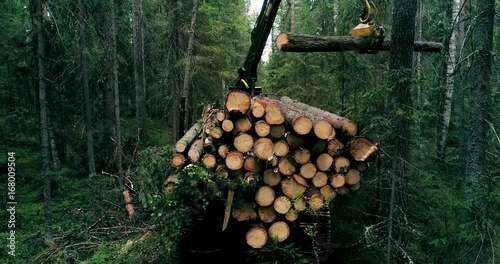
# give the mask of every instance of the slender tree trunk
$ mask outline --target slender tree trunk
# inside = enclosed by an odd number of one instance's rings
[[[37,35],[37,50],[38,72],[39,97],[40,113],[40,125],[41,149],[43,162],[44,184],[44,211],[45,233],[45,241],[50,244],[53,244],[52,225],[51,184],[52,176],[50,156],[48,117],[48,109],[46,95],[45,70],[45,45],[44,34],[42,0],[38,0],[37,3],[35,25],[36,23]]]
[[[104,111],[103,146],[104,152],[111,157],[115,155],[114,152],[116,144],[115,138],[116,132],[116,123],[114,105],[114,76],[113,69],[115,63],[114,59],[116,54],[113,45],[115,37],[112,27],[114,24],[114,4],[112,0],[106,3],[105,18],[105,22],[103,25],[103,31],[105,32],[105,36],[106,49],[104,55],[104,107]],[[112,167],[112,163],[107,165]]]
[[[134,74],[135,80],[136,102],[136,117],[139,121],[141,132],[143,136],[147,128],[146,117],[146,105],[145,101],[146,95],[145,69],[144,56],[144,31],[143,8],[143,0],[131,0],[132,11],[133,31],[134,60]]]
[[[470,124],[466,165],[466,198],[473,199],[481,177],[485,176],[485,166],[486,152],[488,140],[488,120],[490,120],[491,104],[491,82],[493,54],[493,35],[495,4],[495,0],[478,0],[476,4],[478,12],[474,29],[473,38],[473,43],[475,43],[475,50],[473,56],[470,107]]]
[[[390,94],[391,99],[388,105],[388,114],[392,121],[389,137],[386,146],[387,155],[390,160],[386,161],[386,172],[390,178],[384,187],[390,190],[389,197],[389,203],[383,206],[389,206],[382,211],[388,212],[389,218],[387,236],[388,236],[387,243],[386,263],[394,263],[392,253],[393,242],[396,241],[404,250],[407,240],[407,232],[404,227],[408,224],[406,218],[408,202],[408,191],[410,172],[411,152],[410,127],[412,111],[411,83],[413,60],[413,46],[415,35],[415,20],[417,9],[417,0],[394,1],[393,18],[393,27],[391,35],[392,43],[389,68],[392,72],[390,80],[392,86]]]
[[[194,41],[195,37],[196,21],[197,13],[199,5],[199,0],[193,0],[193,7],[191,15],[191,20],[189,34],[188,44],[186,56],[185,72],[183,83],[182,93],[181,98],[181,116],[180,121],[181,133],[187,126],[188,121],[186,120],[189,115],[188,107],[189,105],[189,86],[191,79],[193,65],[193,61]]]
[[[80,53],[81,67],[82,75],[81,84],[84,94],[85,111],[86,125],[86,135],[87,157],[88,169],[89,175],[96,173],[94,152],[93,137],[92,110],[91,112],[90,93],[88,83],[87,43],[86,40],[86,28],[85,13],[84,4],[82,0],[78,0],[79,10],[80,47]]]
[[[179,111],[180,107],[180,87],[181,77],[179,69],[177,65],[181,57],[180,50],[180,38],[179,25],[180,9],[181,5],[179,0],[170,1],[170,27],[171,37],[169,42],[171,43],[170,50],[171,50],[169,58],[169,65],[173,65],[169,69],[169,82],[171,89],[172,94],[174,98],[172,108],[173,116],[172,120],[174,137],[174,143],[180,138],[180,121],[179,123],[180,115]]]
[[[53,123],[51,118],[48,118],[48,126],[50,145],[51,157],[52,163],[52,167],[54,171],[59,171],[61,167],[61,163],[60,161],[54,134],[53,129]],[[49,112],[47,110],[47,114],[50,116]]]
[[[114,106],[115,128],[115,137],[116,149],[115,153],[116,157],[116,164],[118,172],[119,185],[123,188],[124,183],[123,180],[123,167],[122,156],[121,133],[120,110],[120,98],[118,78],[117,52],[116,49],[117,44],[116,39],[116,20],[114,10],[114,0],[110,0],[110,18],[109,30],[110,35],[111,55],[111,59],[110,63],[112,76],[111,74],[114,96],[113,104]]]
[[[296,19],[295,10],[295,1],[297,0],[288,0],[289,4],[290,12],[290,32],[295,32]]]
[[[457,44],[457,39],[459,32],[458,19],[460,7],[460,0],[453,0],[452,9],[451,21],[452,29],[451,35],[449,40],[449,44],[448,48],[449,54],[447,63],[446,80],[443,109],[441,115],[441,121],[439,134],[438,149],[438,156],[443,164],[444,160],[445,162],[446,142],[448,137],[449,127],[451,117],[452,105],[452,100],[453,96],[455,79]]]
[[[465,71],[461,65],[458,65],[458,70],[460,74],[458,78],[460,78],[460,82],[455,82],[456,88],[458,115],[458,124],[461,129],[459,129],[459,170],[458,174],[465,176],[465,172],[467,149],[467,130],[468,126],[467,121],[467,116],[468,116],[465,105],[465,96],[467,84],[466,84],[463,76]],[[461,42],[459,57],[460,61],[466,54],[466,38],[465,23],[464,19],[466,10],[465,9],[465,4],[466,0],[461,0],[461,10],[460,15],[459,34],[460,44]],[[465,178],[461,178],[460,181],[465,183]]]

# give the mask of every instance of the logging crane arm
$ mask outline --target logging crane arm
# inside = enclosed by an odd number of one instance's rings
[[[281,0],[264,0],[264,2],[254,28],[251,33],[251,46],[248,52],[245,60],[243,66],[238,69],[238,79],[231,84],[229,88],[232,89],[237,89],[246,91],[252,95],[259,95],[262,89],[255,86],[257,79],[257,68],[259,63],[269,35],[272,27],[274,23],[277,12],[281,3]],[[360,36],[365,37],[373,34],[374,30],[376,32],[376,36],[383,40],[384,34],[382,29],[375,26],[373,21],[376,10],[375,6],[370,0],[361,0],[364,5],[363,11],[360,15],[360,24],[351,31],[352,34],[358,37]]]

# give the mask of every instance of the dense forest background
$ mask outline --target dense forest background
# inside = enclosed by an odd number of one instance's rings
[[[111,0],[6,0],[0,2],[0,166],[2,175],[7,175],[8,152],[16,152],[16,257],[8,256],[7,176],[2,178],[1,242],[0,261],[4,263],[177,263],[181,249],[182,224],[189,222],[180,204],[172,204],[163,193],[163,182],[173,170],[167,160],[180,131],[198,119],[205,104],[222,102],[228,86],[236,77],[250,45],[250,34],[257,16],[249,11],[249,1]],[[331,208],[334,263],[496,263],[500,258],[500,24],[500,2],[491,0],[401,1],[378,0],[376,23],[385,27],[389,39],[398,26],[397,18],[415,9],[415,28],[407,29],[416,39],[442,42],[446,49],[440,53],[414,53],[410,72],[395,71],[398,61],[388,52],[361,54],[354,52],[328,53],[282,53],[271,44],[269,59],[260,63],[258,84],[269,97],[287,96],[356,121],[361,129],[360,133],[379,142],[380,152],[369,173],[363,176],[363,188],[346,199],[334,199]],[[270,39],[285,31],[314,35],[347,35],[357,23],[363,1],[289,0],[282,2]],[[122,196],[124,188],[131,191],[135,212],[131,221]],[[187,98],[187,126],[180,125],[181,98]],[[273,263],[282,263],[291,252],[283,251]]]

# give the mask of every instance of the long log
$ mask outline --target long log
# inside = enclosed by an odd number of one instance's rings
[[[390,51],[391,47],[391,40],[385,39],[382,43],[378,44],[365,38],[357,38],[349,36],[327,36],[305,35],[284,32],[279,34],[276,40],[277,49],[283,52],[335,52],[356,51],[360,52],[375,51]],[[421,41],[415,41],[412,49],[417,52],[441,52],[444,47],[442,43]]]
[[[203,124],[200,119],[199,121],[194,124],[184,135],[182,138],[178,140],[175,146],[175,150],[180,153],[184,152],[193,142],[201,132],[203,127]]]

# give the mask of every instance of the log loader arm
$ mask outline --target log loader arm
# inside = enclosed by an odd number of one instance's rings
[[[246,91],[252,95],[257,95],[260,93],[260,89],[256,89],[255,84],[257,80],[257,69],[259,62],[260,64],[262,54],[272,27],[281,2],[281,0],[264,0],[263,6],[257,19],[256,24],[251,33],[251,46],[247,54],[244,64],[238,71],[238,78],[230,87],[230,89],[238,89]]]

